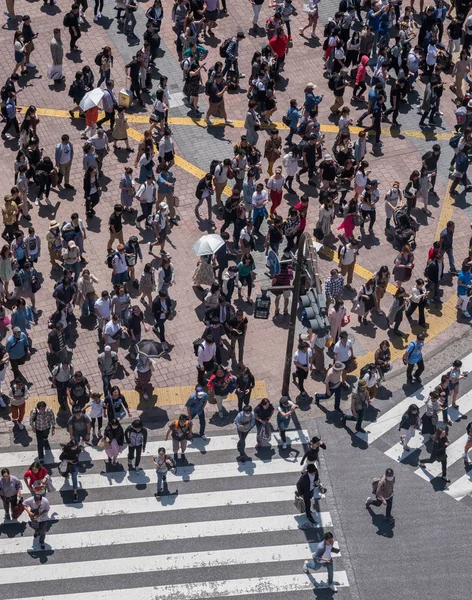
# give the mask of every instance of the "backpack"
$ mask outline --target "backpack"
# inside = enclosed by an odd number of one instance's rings
[[[345,244],[341,244],[338,248],[338,254],[340,260],[345,254],[347,245]]]
[[[3,103],[6,103],[8,99],[9,96],[7,86],[3,85],[0,91],[0,98]]]
[[[468,435],[471,435],[472,427],[472,421],[470,422],[469,422],[466,428],[466,431]]]
[[[378,487],[380,480],[381,479],[376,477],[372,479],[372,494],[376,495]]]
[[[205,84],[205,94],[208,96],[210,96],[212,84],[213,84],[213,80],[210,76]]]
[[[325,38],[329,37],[331,30],[331,25],[332,21],[328,21],[324,26],[323,35]]]
[[[101,67],[102,63],[103,53],[104,55],[103,51],[102,51],[98,53],[95,58],[94,61],[97,66]]]
[[[302,136],[305,134],[309,121],[310,120],[304,119],[300,122],[300,124],[297,128],[297,134],[301,136]]]
[[[200,347],[203,347],[203,338],[199,338],[193,341],[193,347],[194,355],[198,357],[198,352]]]
[[[64,27],[69,27],[72,25],[74,18],[74,16],[72,12],[68,12],[64,17],[63,22]]]
[[[221,162],[215,159],[211,161],[210,168],[210,174],[214,176],[216,168]]]
[[[456,133],[449,141],[449,146],[454,149],[455,149],[458,147],[460,140],[462,137],[462,133]]]
[[[113,268],[113,260],[117,253],[116,251],[112,251],[107,254],[107,256],[105,262],[108,268]]]
[[[224,58],[228,57],[226,56],[228,48],[232,40],[232,38],[227,38],[221,45],[219,49],[219,53],[220,57]]]
[[[75,92],[78,86],[78,82],[76,81],[74,81],[71,85],[68,92],[68,96],[72,98],[74,98],[75,94]]]
[[[328,80],[328,88],[332,91],[336,90],[335,89],[335,83],[336,75],[332,75]]]
[[[72,230],[64,231],[65,226],[69,223],[66,221],[64,221],[61,228],[61,235],[64,241],[74,241],[76,237],[76,233]]]
[[[37,240],[36,236],[32,238],[28,237],[27,239],[28,243],[28,247],[30,251],[30,252],[34,252],[36,250],[37,246]]]

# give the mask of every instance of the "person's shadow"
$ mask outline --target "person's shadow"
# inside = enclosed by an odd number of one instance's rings
[[[374,512],[370,506],[367,509],[371,517],[373,525],[377,527],[377,535],[388,538],[394,538],[394,533],[395,523],[390,523],[383,514],[378,514]]]

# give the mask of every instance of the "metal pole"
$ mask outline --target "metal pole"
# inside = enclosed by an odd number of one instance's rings
[[[301,236],[298,248],[296,269],[293,289],[293,293],[287,341],[282,388],[282,396],[288,396],[289,392],[293,350],[298,307],[299,302],[302,268],[305,246],[305,244],[311,241],[308,233],[304,232]]]

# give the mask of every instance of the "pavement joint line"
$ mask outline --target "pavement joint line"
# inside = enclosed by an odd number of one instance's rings
[[[448,140],[452,137],[453,133],[438,133],[425,131],[407,130],[401,130],[402,135],[428,141]],[[168,117],[168,125],[195,126],[203,128],[207,128],[207,124],[203,118],[180,117]],[[68,110],[59,109],[37,108],[37,112],[38,116],[46,116],[60,118],[71,118]],[[149,114],[144,115],[127,115],[127,122],[149,124]],[[269,130],[275,127],[280,130],[288,130],[289,128],[281,122],[273,122],[269,125],[262,125],[261,130]],[[338,133],[339,129],[337,125],[321,124],[320,128],[323,133]],[[221,127],[228,126],[223,119],[215,118],[211,127]],[[244,128],[244,120],[234,120],[230,126],[237,129]],[[389,127],[382,127],[381,131],[383,135],[394,138],[399,136],[393,136]],[[351,126],[350,129],[352,133],[356,134],[366,129],[362,127]],[[21,115],[26,112],[27,107],[21,105]]]
[[[121,390],[126,399],[130,409],[134,409],[143,410],[152,408],[185,405],[190,395],[195,392],[195,386],[190,385],[188,386],[180,386],[159,388],[155,388],[152,395],[146,400],[143,399],[140,393],[135,390]],[[53,410],[57,415],[60,406],[56,395],[29,396],[26,401],[26,415],[30,413],[39,401],[45,401]],[[253,398],[261,399],[267,397],[267,388],[264,380],[256,380],[252,394]],[[225,402],[236,401],[237,397],[235,393],[227,395]]]

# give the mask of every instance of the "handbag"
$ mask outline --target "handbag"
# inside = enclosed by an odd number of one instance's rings
[[[345,315],[342,320],[341,322],[341,326],[345,327],[346,326],[350,323],[350,315]]]
[[[305,513],[306,511],[306,507],[304,497],[298,494],[300,493],[296,492],[295,491],[294,505],[298,513]]]
[[[17,520],[25,510],[22,499],[20,499],[17,503],[16,505],[12,506],[12,515],[13,519]]]
[[[319,241],[322,241],[324,237],[324,234],[320,227],[315,227],[314,231],[313,232],[314,237]]]
[[[290,128],[290,123],[291,123],[287,115],[283,115],[282,118],[282,119],[283,124]]]
[[[60,462],[58,466],[58,470],[59,474],[65,477],[68,475],[69,467],[68,461],[66,460],[64,460]]]
[[[33,276],[31,280],[31,285],[32,293],[34,294],[38,292],[41,288],[41,285],[37,277],[35,276]]]
[[[358,300],[355,300],[351,309],[351,312],[358,315],[360,317],[362,317],[365,313],[364,303],[357,299]]]
[[[179,197],[178,197],[174,195],[173,197],[174,207],[176,207],[176,208],[180,206],[180,201]]]

